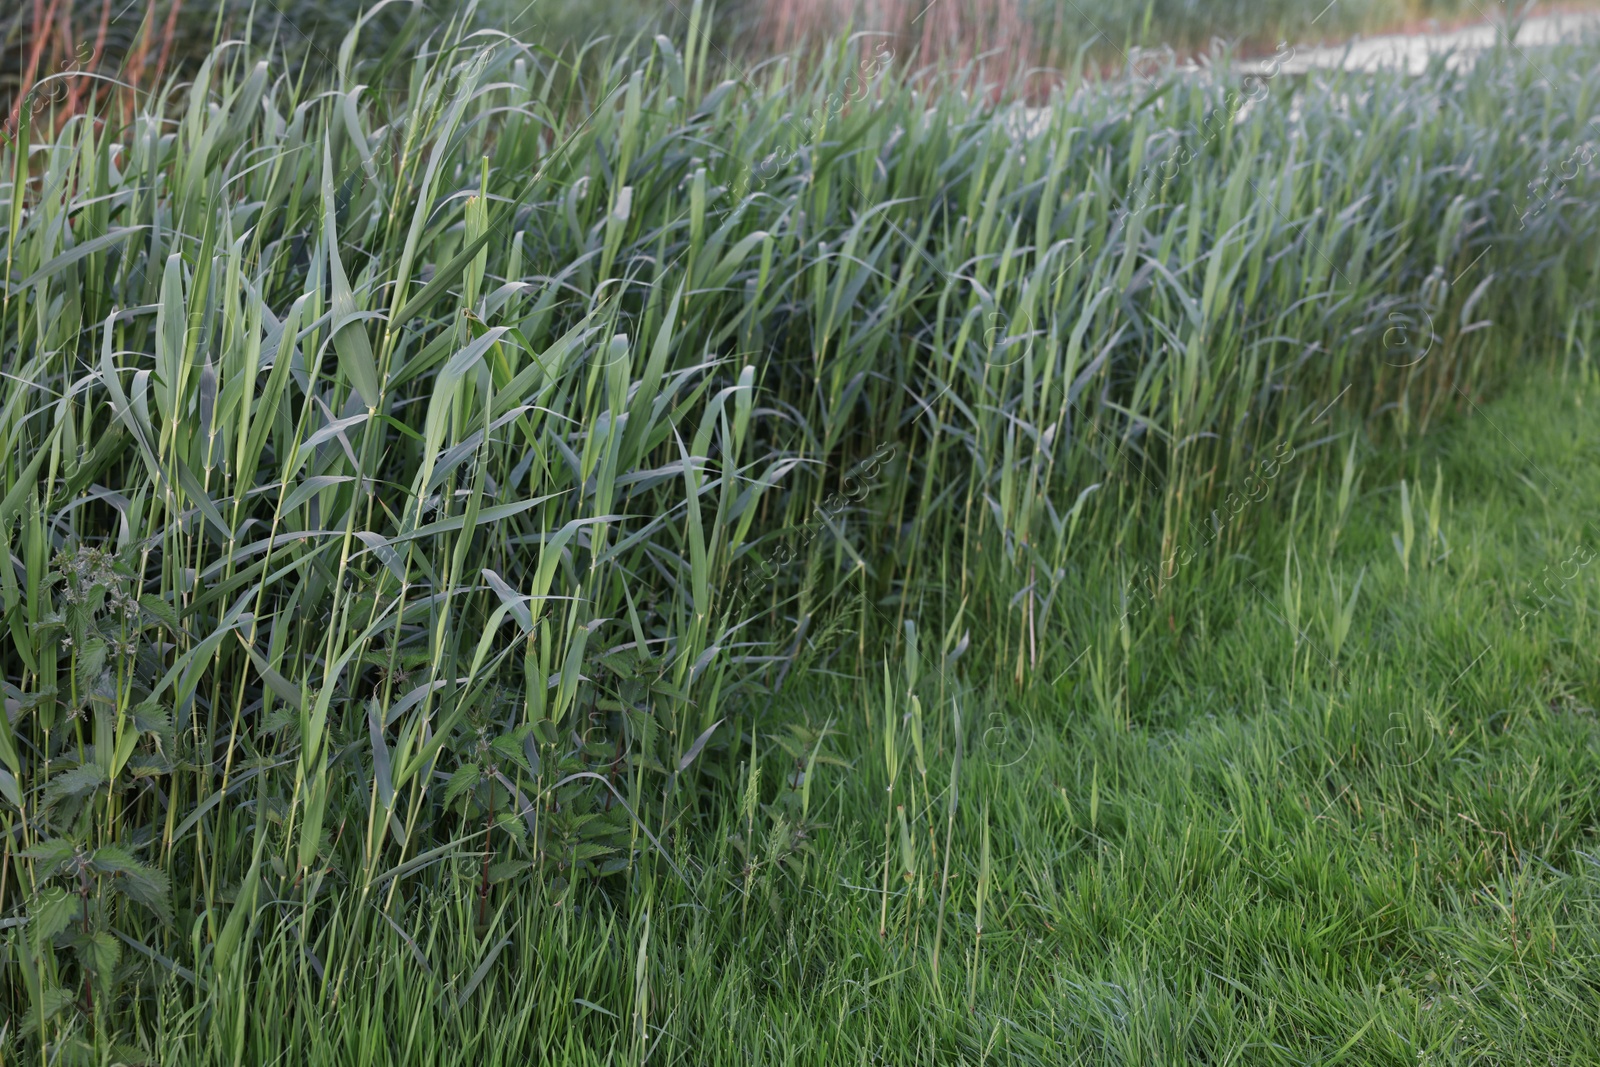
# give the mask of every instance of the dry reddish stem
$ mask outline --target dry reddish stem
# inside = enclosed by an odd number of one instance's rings
[[[33,40],[31,54],[22,72],[22,81],[8,121],[8,129],[16,129],[20,121],[21,109],[31,90],[48,34],[45,28],[55,17],[59,0],[51,0],[47,12],[43,7],[43,0],[33,0]]]
[[[133,92],[125,101],[124,116],[124,124],[130,122],[135,101],[133,97],[143,73],[149,45],[150,29],[154,21],[154,8],[155,0],[147,0],[147,5],[134,46],[125,66],[125,79]]]
[[[169,10],[162,36],[162,47],[153,81],[158,88],[170,56],[175,35],[177,18],[182,6],[182,0],[172,0],[172,5]]]
[[[95,42],[86,65],[79,69],[83,72],[97,70],[102,57],[105,39],[108,32],[111,4],[111,0],[102,0],[100,16],[96,31]],[[77,78],[72,82],[68,103],[68,114],[78,114],[79,102],[87,85],[87,79]],[[92,87],[87,95],[91,101],[96,95]]]

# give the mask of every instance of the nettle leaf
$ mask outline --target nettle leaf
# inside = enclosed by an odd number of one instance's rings
[[[164,626],[174,637],[182,635],[182,629],[177,615],[165,601],[157,597],[149,595],[143,595],[138,598],[138,605],[142,610]]]
[[[402,651],[398,661],[400,669],[407,672],[431,665],[432,659],[432,653],[427,650],[416,650]]]
[[[45,986],[39,1003],[33,1006],[24,1020],[20,1033],[37,1032],[42,1023],[47,1022],[72,1002],[72,995],[63,988],[56,986]]]
[[[165,739],[171,735],[172,721],[170,709],[148,700],[134,706],[130,713],[136,730],[142,733],[153,733]]]
[[[21,713],[31,712],[53,704],[57,691],[56,687],[48,686],[32,692],[22,693],[6,682],[4,687],[5,697],[5,710],[14,719]]]
[[[108,646],[105,640],[98,636],[92,636],[83,641],[78,652],[77,669],[80,690],[86,689],[92,686],[106,669],[108,657]]]
[[[257,731],[260,736],[265,738],[289,726],[298,724],[299,717],[297,709],[279,704],[274,707],[262,720]]]
[[[159,776],[172,773],[174,766],[169,759],[158,753],[135,753],[129,760],[124,769],[129,776],[134,779]]]
[[[81,797],[92,793],[107,782],[104,770],[97,764],[86,764],[54,776],[46,785],[44,793],[44,802],[47,807],[52,806],[64,799]]]
[[[493,863],[489,870],[489,882],[494,883],[504,882],[511,879],[528,868],[527,862],[516,860],[507,860]]]
[[[525,841],[527,834],[526,825],[515,811],[505,811],[496,817],[495,823],[496,828],[504,832],[520,842]]]
[[[81,903],[75,895],[60,887],[52,887],[44,890],[30,910],[31,931],[36,950],[42,950],[49,941],[68,927],[81,914]]]
[[[97,931],[91,934],[74,937],[72,948],[80,961],[98,977],[103,979],[108,978],[115,968],[121,957],[121,942],[108,931]]]
[[[530,727],[522,727],[512,733],[495,737],[490,744],[491,750],[502,759],[509,763],[522,768],[532,775],[532,769],[523,750],[523,741]]]
[[[89,867],[98,873],[110,876],[112,889],[148,908],[164,923],[169,924],[173,920],[170,902],[170,882],[166,874],[137,860],[124,849],[117,846],[103,846],[91,855]]]
[[[76,843],[63,837],[39,842],[32,848],[19,853],[20,857],[38,861],[35,866],[35,877],[41,881],[53,876],[70,863],[76,854]]]
[[[450,778],[445,791],[444,803],[446,807],[450,806],[459,796],[475,787],[482,778],[482,772],[476,764],[466,764],[456,770]]]

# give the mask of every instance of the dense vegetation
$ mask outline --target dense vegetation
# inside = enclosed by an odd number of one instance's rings
[[[1341,982],[1398,953],[1486,878],[1545,878],[1512,847],[1442,871],[1461,834],[1449,798],[1481,785],[1446,760],[1435,767],[1430,875],[1398,895],[1386,840],[1362,878],[1332,865],[1315,809],[1349,790],[1420,802],[1390,757],[1445,729],[1433,704],[1380,696],[1407,676],[1377,665],[1356,590],[1415,588],[1444,614],[1529,614],[1499,593],[1459,591],[1487,563],[1445,516],[1461,473],[1413,461],[1417,436],[1474,410],[1489,386],[1551,364],[1589,386],[1598,223],[1586,156],[1600,79],[1593,50],[1488,55],[1469,72],[1255,81],[1149,72],[1076,90],[1043,118],[955,91],[982,71],[911,78],[881,41],[841,42],[802,77],[781,63],[744,73],[708,49],[695,8],[687,37],[567,63],[496,34],[348,39],[326,81],[292,80],[233,45],[122,124],[118,107],[56,123],[31,111],[0,154],[5,290],[0,319],[5,724],[0,734],[5,1051],[157,1060],[414,1062],[556,1054],[702,1060],[690,1038],[816,1056],[1050,1055],[1046,959],[1127,940],[1134,846],[1207,901],[1253,892],[1269,902],[1232,920],[1307,939],[1276,964],[1195,932],[1169,935],[1235,984],[1322,981],[1341,990],[1306,1016],[1208,986],[1202,1019],[1171,972],[1104,971],[1079,993],[1111,1018],[1165,1013],[1158,1047],[1128,1029],[1128,1063],[1221,1047],[1348,1051],[1360,1039]],[[1488,835],[1519,813],[1543,864],[1574,879],[1594,801],[1571,786],[1594,771],[1593,746],[1560,744],[1539,709],[1529,747],[1480,754],[1499,790],[1470,813]],[[1485,693],[1521,693],[1532,669],[1548,713],[1594,699],[1594,664],[1527,644]],[[1221,790],[1243,822],[1144,817],[1133,801],[1146,786],[1167,804]],[[1270,726],[1215,725],[1210,757],[1181,761],[1161,749],[1248,706],[1283,709]],[[1370,440],[1399,486],[1382,521],[1360,512]],[[1544,761],[1537,825],[1504,797],[1528,752]],[[1360,883],[1368,911],[1307,915],[1301,887],[1342,892]],[[1562,488],[1536,484],[1556,552],[1582,469]],[[1399,522],[1395,549],[1364,578],[1351,548]],[[779,1011],[846,1034],[823,1050],[770,1020]],[[1284,647],[1252,597],[1263,544]],[[1312,791],[1293,815],[1270,786],[1282,764]],[[1504,1043],[1506,1015],[1490,1003],[1470,1025]],[[1594,986],[1575,978],[1560,995],[1592,1013]],[[1576,958],[1549,928],[1552,973]],[[1461,738],[1487,738],[1488,702]],[[1586,882],[1549,898],[1579,908]]]

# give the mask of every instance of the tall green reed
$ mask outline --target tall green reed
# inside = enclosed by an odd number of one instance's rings
[[[886,718],[885,937],[896,822],[909,910],[933,889],[937,840],[913,634],[939,627],[938,708],[965,682],[1017,685],[1054,677],[1118,617],[1076,610],[1139,552],[1167,552],[1268,447],[1302,438],[1328,405],[1411,434],[1512,368],[1496,355],[1589,319],[1595,208],[1575,198],[1519,220],[1520,190],[1584,134],[1596,87],[1581,54],[1405,78],[1337,75],[1275,90],[1156,182],[1150,169],[1222,102],[1228,77],[1085,85],[1027,135],[1015,115],[899,73],[835,111],[825,103],[860,64],[861,43],[842,42],[805,74],[722,68],[699,33],[567,62],[501,36],[451,31],[368,61],[358,25],[325,83],[301,84],[228,47],[121,126],[112,112],[22,129],[3,150],[3,493],[6,722],[0,740],[7,839],[0,895],[21,980],[4,995],[42,1048],[108,1040],[140,998],[145,964],[213,998],[251,982],[250,960],[266,952],[333,1004],[362,971],[363,933],[403,924],[448,870],[459,874],[472,929],[491,947],[512,888],[568,903],[577,882],[631,871],[645,881],[679,872],[683,845],[712,825],[696,791],[763,722],[770,691],[796,670],[871,676],[904,658],[915,776],[901,774],[900,723]],[[805,802],[758,846],[752,805],[743,837],[746,891],[803,862]],[[1141,675],[1125,635],[1093,660],[1107,706],[1130,718]],[[1167,625],[1206,561],[1157,597],[1140,626]],[[203,1021],[227,1048],[244,1002],[212,1000]],[[1397,315],[1432,326],[1400,359],[1384,345]],[[888,445],[893,457],[859,495],[848,477]],[[745,575],[800,535],[794,564]],[[750,160],[785,161],[753,188]]]

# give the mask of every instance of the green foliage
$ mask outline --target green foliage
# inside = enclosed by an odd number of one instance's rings
[[[1095,723],[1127,733],[1159,721],[1169,643],[1208,641],[1219,621],[1194,605],[1246,547],[1251,519],[1221,527],[1211,509],[1284,442],[1311,455],[1263,493],[1290,496],[1291,526],[1335,422],[1399,440],[1432,426],[1568,323],[1568,364],[1587,382],[1598,222],[1594,200],[1571,199],[1519,220],[1524,183],[1583,139],[1596,100],[1592,52],[1487,59],[1471,71],[1282,85],[1157,182],[1147,161],[1171,159],[1228,93],[1228,75],[1087,86],[1041,120],[890,73],[835,109],[859,49],[841,43],[809,73],[722,71],[700,35],[566,61],[513,41],[454,33],[366,60],[360,25],[324,79],[293,80],[239,48],[223,49],[125,125],[81,117],[45,140],[29,125],[0,152],[0,237],[8,257],[0,319],[0,531],[6,542],[1,895],[10,965],[0,997],[43,1055],[141,1040],[149,1018],[233,1062],[301,1059],[318,1021],[369,990],[413,1030],[384,1049],[479,1040],[504,967],[536,968],[508,931],[549,925],[541,955],[589,945],[598,909],[643,894],[627,921],[631,1048],[650,1044],[649,946],[678,937],[648,901],[717,914],[765,952],[790,944],[847,766],[886,768],[855,809],[872,823],[852,878],[874,936],[947,975],[966,951],[957,752],[977,750],[978,702],[1039,698],[1064,678]],[[1315,651],[1299,632],[1315,615],[1349,661],[1362,605],[1309,546],[1342,544],[1333,521],[1275,547],[1268,585],[1296,624],[1288,674],[1309,686]],[[1223,531],[1133,619],[1105,592],[1141,561],[1164,560],[1200,521]],[[1429,505],[1405,494],[1405,575],[1428,584],[1451,553],[1437,472]],[[786,711],[785,685],[836,676],[854,687],[823,714]],[[1383,359],[1395,314],[1430,325],[1426,358]],[[1089,833],[1122,832],[1130,815],[1092,775]],[[257,992],[295,1019],[285,1049],[252,1022]],[[593,998],[568,981],[559,1012]]]

